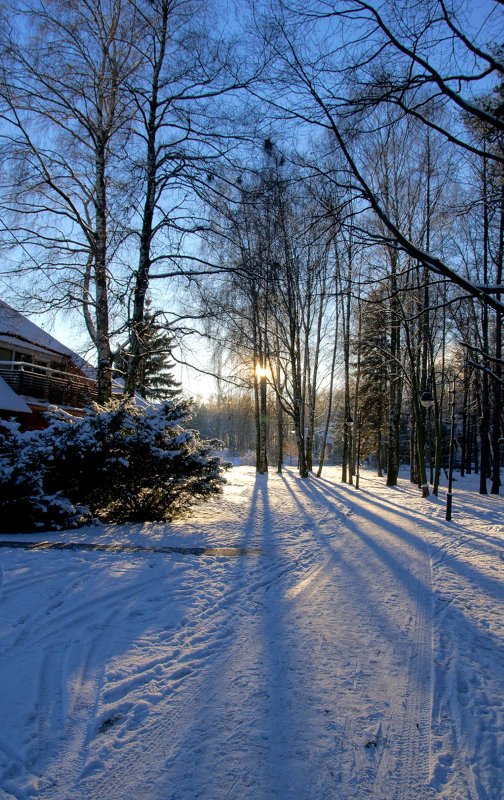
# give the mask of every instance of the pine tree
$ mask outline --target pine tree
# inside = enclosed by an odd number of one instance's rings
[[[18,423],[0,421],[0,498],[4,530],[13,531],[75,527],[95,518],[110,522],[160,521],[174,518],[197,502],[220,492],[225,482],[224,473],[229,466],[217,453],[221,443],[215,440],[202,440],[197,432],[187,427],[192,415],[192,408],[186,400],[170,401],[141,410],[134,401],[113,400],[105,407],[97,406],[81,419],[57,411],[48,414],[51,423],[44,430],[20,433]]]
[[[387,423],[387,398],[389,345],[387,335],[387,329],[383,311],[384,290],[376,289],[371,292],[362,317],[360,369],[360,389],[359,394],[360,408],[364,425],[363,435],[367,442],[370,450],[376,454],[378,475],[382,476],[382,448],[385,438]]]
[[[138,336],[141,345],[139,369],[137,373],[136,392],[146,400],[157,401],[173,400],[181,394],[181,383],[175,379],[173,372],[175,365],[172,359],[172,352],[174,348],[174,338],[168,331],[167,327],[160,319],[160,312],[153,312],[149,309],[145,316],[145,321]],[[129,355],[128,350],[122,350],[115,359],[115,365],[119,375],[126,374]],[[146,303],[150,307],[150,300]]]
[[[163,401],[175,399],[181,392],[181,383],[175,379],[173,372],[175,365],[172,359],[172,353],[174,345],[174,339],[167,331],[166,327],[156,321],[156,315],[149,312],[146,317],[143,340],[144,356],[141,362],[138,377],[138,391],[141,396],[149,400]]]

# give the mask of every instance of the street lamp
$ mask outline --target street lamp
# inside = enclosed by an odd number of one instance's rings
[[[431,408],[434,404],[434,398],[432,394],[429,390],[425,390],[420,398],[420,402],[423,407],[427,409]]]
[[[429,411],[435,404],[434,398],[430,390],[425,390],[420,399],[420,403],[426,411],[425,430],[426,438],[428,435],[429,447],[430,478],[433,482],[432,449],[430,443],[430,433],[428,425],[429,417]],[[428,496],[428,490],[427,477],[426,482],[422,489]]]
[[[453,479],[454,449],[455,423],[455,376],[452,381],[452,387],[449,392],[452,396],[451,428],[450,433],[449,458],[448,481],[448,487],[446,499],[446,512],[445,519],[451,522],[452,514],[452,497],[453,493],[452,489]],[[420,399],[421,405],[427,409],[431,408],[434,404],[434,399],[432,394],[429,390],[425,390]]]

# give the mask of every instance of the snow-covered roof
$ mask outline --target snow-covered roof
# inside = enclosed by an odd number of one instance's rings
[[[123,378],[117,377],[112,379],[111,389],[113,398],[120,398],[124,393],[124,389],[125,383]],[[155,407],[159,404],[143,399],[140,395],[136,394],[132,398],[136,407],[139,409],[143,410]]]
[[[2,300],[0,300],[0,343],[16,345],[40,352],[62,355],[69,357],[77,367],[89,377],[94,378],[96,373],[91,366],[80,356],[60,342],[48,333],[14,309]]]
[[[18,396],[10,386],[0,377],[0,409],[4,411],[19,413],[31,413],[31,409],[20,396]]]
[[[22,347],[29,350],[50,354],[63,355],[69,357],[85,376],[96,381],[96,369],[77,354],[6,303],[0,299],[0,343]],[[30,411],[30,409],[18,395],[2,380],[2,382],[11,394],[13,396],[9,401],[0,388],[0,409],[11,411]],[[112,382],[112,394],[116,397],[123,395],[124,381],[120,378],[114,378]],[[144,409],[156,405],[145,400],[136,394],[133,399],[137,407]],[[15,398],[24,408],[3,405],[5,401],[15,403]],[[40,401],[33,400],[39,405]]]
[[[11,342],[13,341],[22,344],[34,345],[39,349],[45,350],[49,352],[73,356],[73,352],[49,334],[25,317],[2,300],[0,300],[0,339],[5,341],[6,337]]]

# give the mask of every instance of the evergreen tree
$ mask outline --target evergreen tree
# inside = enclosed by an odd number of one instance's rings
[[[384,443],[387,427],[387,402],[389,347],[386,322],[383,309],[385,291],[380,288],[372,291],[364,308],[362,319],[360,351],[360,382],[359,399],[363,425],[363,437],[367,442],[370,450],[376,454],[378,475],[382,476],[382,447]]]
[[[173,337],[167,331],[166,327],[156,321],[156,315],[149,312],[146,316],[143,340],[144,353],[140,366],[138,377],[138,393],[143,397],[149,400],[163,401],[173,399],[181,394],[181,383],[175,379],[173,372],[175,365],[172,359],[172,354],[174,343]]]
[[[172,353],[174,346],[174,338],[168,331],[167,326],[160,321],[160,312],[153,312],[149,310],[146,314],[142,330],[138,334],[138,340],[140,344],[140,359],[135,389],[136,393],[147,400],[154,401],[160,401],[173,400],[181,394],[181,383],[175,379],[173,372],[175,365],[172,359]],[[130,354],[128,350],[123,350],[115,357],[115,364],[117,372],[121,377],[127,373],[127,367]]]

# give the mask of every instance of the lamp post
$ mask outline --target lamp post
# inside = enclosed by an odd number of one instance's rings
[[[446,501],[446,512],[445,519],[450,522],[452,518],[452,499],[453,493],[452,489],[453,479],[454,451],[455,425],[455,376],[452,381],[452,387],[449,392],[452,396],[451,403],[452,404],[449,454],[448,487]],[[424,391],[420,400],[423,407],[427,409],[434,405],[434,399],[431,392],[427,390]]]
[[[432,408],[434,404],[434,398],[430,390],[425,390],[422,395],[420,399],[420,403],[424,409],[428,412],[430,408]],[[425,482],[422,488],[423,497],[427,497],[429,493],[429,489],[427,480],[426,469],[425,465]],[[424,434],[425,438],[424,447],[424,462],[425,460],[425,449],[427,441],[427,424],[424,425],[425,429]],[[431,480],[432,478],[432,462],[430,454],[431,474]]]
[[[427,409],[431,408],[434,404],[434,399],[432,394],[429,390],[425,390],[420,398],[420,402],[423,407]]]

